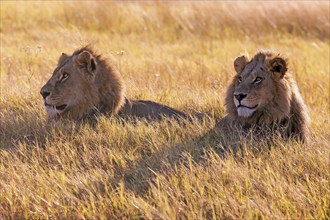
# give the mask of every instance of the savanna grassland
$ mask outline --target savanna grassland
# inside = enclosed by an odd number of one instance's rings
[[[1,29],[0,162],[0,219],[139,219],[330,219],[330,176],[329,171],[330,157],[329,55],[330,19],[329,2],[164,2],[38,2],[14,2],[1,1]],[[283,52],[289,59],[289,69],[294,75],[310,113],[311,121],[311,142],[307,145],[296,142],[279,140],[269,146],[254,149],[260,142],[246,140],[241,143],[242,148],[234,152],[230,148],[223,154],[219,154],[217,149],[223,144],[198,140],[206,133],[224,116],[224,95],[228,81],[234,74],[233,59],[242,53],[254,54],[259,49],[269,49]],[[69,122],[47,123],[42,98],[38,92],[51,75],[62,52],[70,53],[86,44],[91,44],[101,53],[110,59],[120,71],[125,81],[127,97],[134,99],[145,99],[163,103],[188,113],[205,112],[210,118],[201,122],[197,121],[183,125],[173,121],[128,123],[122,124],[114,118],[100,117],[96,125]]]

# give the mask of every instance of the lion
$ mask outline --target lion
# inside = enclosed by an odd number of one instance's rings
[[[153,120],[159,120],[165,117],[180,119],[186,119],[188,116],[184,113],[167,106],[152,101],[134,100],[129,100],[124,93],[124,87],[122,78],[118,71],[110,61],[104,58],[88,45],[77,50],[70,56],[63,52],[58,61],[58,65],[55,69],[51,77],[45,85],[41,88],[40,92],[43,98],[48,119],[52,119],[67,118],[76,120],[80,120],[95,114],[115,115],[124,118],[129,118]]]
[[[225,117],[216,124],[215,129],[217,132],[235,130],[252,131],[255,133],[263,132],[267,135],[276,131],[285,139],[291,138],[304,142],[308,142],[308,130],[309,118],[307,110],[296,83],[288,69],[288,61],[279,53],[271,51],[260,51],[250,60],[244,55],[236,58],[234,62],[234,67],[237,74],[234,76],[227,89],[225,101],[226,111]]]

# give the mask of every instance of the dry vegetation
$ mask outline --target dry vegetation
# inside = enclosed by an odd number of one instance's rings
[[[268,219],[330,219],[330,208],[329,157],[330,153],[329,64],[329,39],[330,31],[329,2],[256,3],[212,2],[139,3],[103,2],[1,2],[1,29],[0,164],[0,219],[55,219],[112,219],[116,218],[179,219],[214,219],[218,218],[237,219],[263,218]],[[271,146],[258,151],[254,150],[257,143],[253,141],[244,141],[242,150],[234,153],[229,150],[224,156],[216,153],[221,144],[202,143],[198,141],[224,114],[223,97],[226,85],[234,72],[232,60],[242,52],[254,53],[258,48],[267,48],[280,51],[290,58],[290,68],[294,73],[312,118],[311,130],[312,140],[309,145],[279,140]],[[70,122],[46,124],[43,104],[39,91],[51,74],[62,51],[68,53],[87,43],[93,44],[98,51],[111,59],[120,70],[125,80],[128,97],[154,100],[191,113],[198,111],[208,113],[212,118],[208,121],[182,126],[174,122],[122,124],[113,119],[101,118],[95,127],[86,124],[80,125]]]

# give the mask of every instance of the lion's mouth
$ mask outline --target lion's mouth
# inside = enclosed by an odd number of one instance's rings
[[[67,106],[67,104],[60,105],[56,106],[51,105],[45,102],[45,106],[48,108],[52,108],[59,111],[63,111]]]
[[[56,106],[55,107],[56,109],[61,111],[65,109],[67,106],[67,104],[62,104],[64,105]]]
[[[258,104],[252,107],[247,106],[239,104],[237,107],[238,108],[242,107],[250,109],[254,109],[258,107]]]

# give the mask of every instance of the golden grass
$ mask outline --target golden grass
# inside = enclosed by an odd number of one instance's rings
[[[215,219],[219,218],[238,219],[264,218],[269,219],[330,219],[330,198],[329,169],[330,159],[329,56],[330,14],[328,2],[246,2],[181,2],[177,3],[163,2],[9,2],[1,1],[1,35],[0,158],[0,218],[26,219],[114,219],[118,218],[175,219]],[[208,143],[201,144],[199,140],[224,114],[223,97],[227,83],[234,73],[232,60],[245,50],[251,54],[262,48],[274,49],[288,56],[290,61],[289,67],[294,74],[310,112],[312,141],[309,145],[278,140],[271,148],[266,147],[258,152],[254,149],[257,144],[252,141],[243,142],[243,149],[237,153],[227,152],[225,156],[216,154],[218,146]],[[43,103],[38,91],[50,76],[62,51],[68,53],[87,43],[92,43],[99,52],[110,58],[119,69],[125,81],[128,97],[154,100],[191,113],[198,111],[207,113],[213,118],[202,123],[197,122],[183,126],[171,121],[151,123],[122,124],[113,119],[101,117],[98,124],[94,127],[87,124],[80,125],[70,122],[46,124]]]

